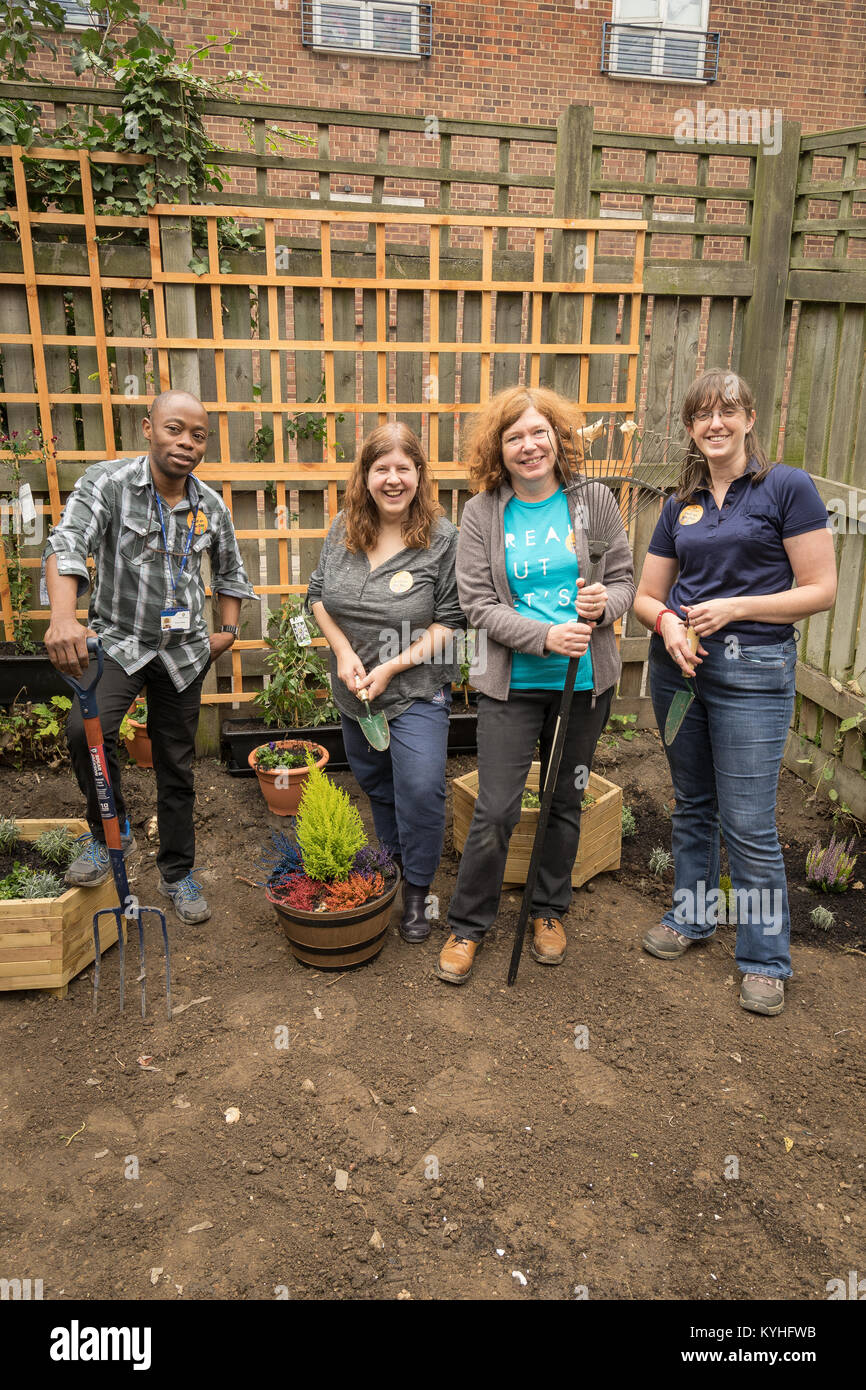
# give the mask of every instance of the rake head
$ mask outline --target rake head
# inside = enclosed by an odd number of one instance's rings
[[[137,921],[139,942],[139,972],[135,981],[140,984],[140,1005],[142,1018],[146,1017],[146,960],[144,930],[144,915],[149,914],[157,918],[161,927],[164,948],[167,1013],[168,1022],[172,1019],[170,949],[165,915],[161,909],[141,906],[132,898],[124,909],[119,907],[102,909],[93,915],[94,952],[93,997],[93,1014],[97,1014],[101,967],[99,919],[110,915],[116,923],[120,965],[119,1002],[120,1013],[124,1012],[125,978],[125,932],[127,922]]]

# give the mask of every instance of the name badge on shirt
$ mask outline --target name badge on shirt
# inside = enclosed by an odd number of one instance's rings
[[[394,574],[391,579],[389,585],[390,590],[397,594],[402,594],[408,591],[413,587],[414,581],[413,577],[409,571],[403,570]]]
[[[190,631],[191,621],[191,611],[187,608],[171,608],[160,611],[160,627],[163,632],[186,632]]]
[[[703,514],[703,507],[698,504],[693,504],[685,507],[680,513],[678,517],[678,521],[680,525],[688,525],[695,524],[699,521]]]

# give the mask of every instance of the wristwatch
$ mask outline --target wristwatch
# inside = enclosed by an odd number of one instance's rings
[[[234,625],[226,624],[220,627],[220,633],[230,633],[237,639],[239,635],[239,627]]]

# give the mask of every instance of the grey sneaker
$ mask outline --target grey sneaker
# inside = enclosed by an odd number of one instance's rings
[[[202,894],[201,885],[194,881],[191,873],[175,883],[167,883],[160,875],[159,892],[172,900],[176,914],[183,923],[193,924],[205,921],[211,916],[211,911]]]
[[[665,924],[658,924],[649,929],[642,940],[642,947],[651,954],[662,959],[674,959],[684,954],[687,949],[694,944],[693,939],[679,933]]]
[[[103,842],[95,839],[89,832],[77,838],[75,842],[81,851],[68,867],[65,874],[65,881],[69,886],[80,887],[98,886],[108,881],[111,876],[111,868],[108,850]],[[135,847],[135,840],[130,827],[121,836],[121,846],[126,859]]]
[[[771,1016],[779,1014],[784,1009],[784,980],[755,973],[745,973],[742,978],[739,1003],[745,1010]]]

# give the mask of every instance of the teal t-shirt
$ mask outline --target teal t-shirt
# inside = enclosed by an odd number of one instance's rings
[[[577,618],[575,603],[579,570],[567,500],[561,488],[543,502],[531,503],[512,497],[504,510],[504,536],[507,573],[516,613],[536,621],[557,624]],[[515,650],[512,657],[511,689],[563,689],[569,660],[555,653],[540,657]],[[593,672],[590,650],[579,661],[574,690],[588,690],[593,688]]]

